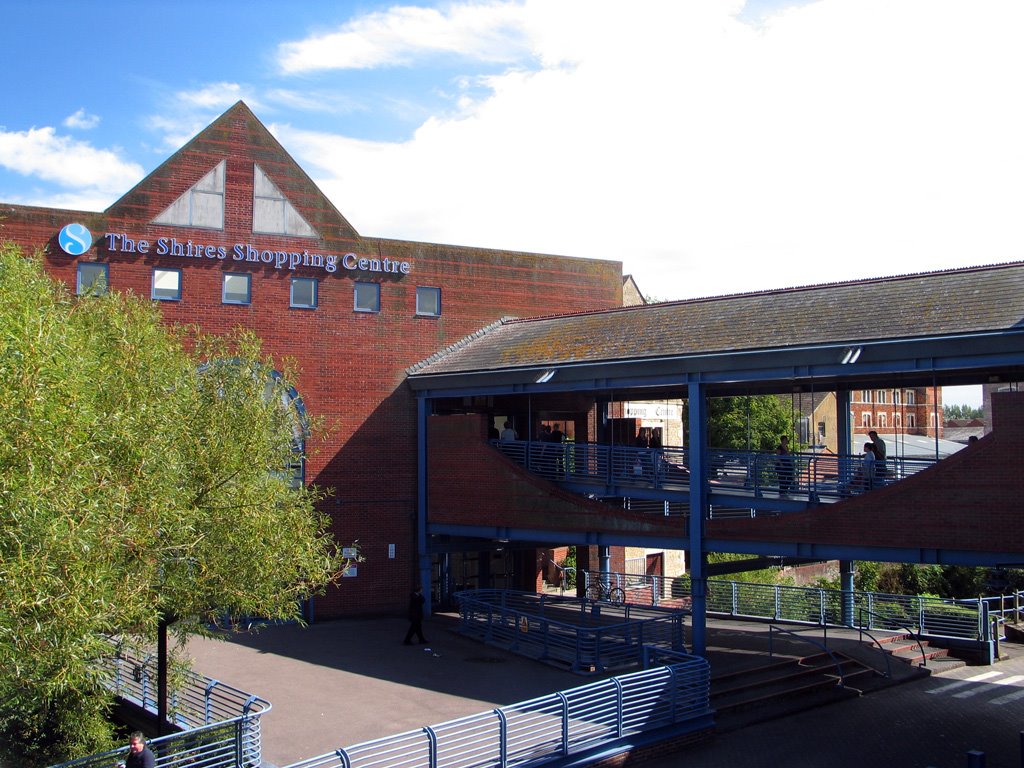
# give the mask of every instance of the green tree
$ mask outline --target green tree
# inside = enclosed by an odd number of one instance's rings
[[[776,447],[781,435],[792,435],[793,429],[790,413],[776,397],[770,396],[740,396],[709,399],[708,432],[708,443],[710,447],[728,450],[771,450]]]
[[[19,766],[49,762],[109,747],[108,697],[98,682],[97,661],[111,653],[109,638],[119,636],[152,643],[161,620],[176,619],[174,630],[182,637],[224,617],[252,615],[286,619],[299,618],[300,600],[330,584],[345,566],[317,504],[321,494],[314,488],[293,489],[286,468],[293,460],[295,416],[282,407],[285,378],[267,376],[272,367],[253,336],[238,332],[227,338],[207,338],[190,329],[168,329],[150,302],[126,295],[76,297],[46,276],[38,259],[23,258],[16,247],[0,244],[0,377],[6,388],[0,407],[0,703],[0,756]]]

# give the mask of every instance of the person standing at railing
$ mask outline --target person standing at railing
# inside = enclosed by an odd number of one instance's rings
[[[846,495],[853,493],[862,493],[872,489],[875,478],[875,469],[877,461],[874,444],[866,441],[863,447],[862,461],[846,489]]]
[[[152,751],[148,748],[144,734],[142,732],[136,731],[131,734],[129,742],[129,751],[124,762],[118,764],[119,768],[155,768],[155,757]]]
[[[878,434],[875,430],[870,430],[868,434],[871,439],[874,449],[875,458],[874,465],[874,478],[877,482],[886,480],[887,470],[886,457],[887,451],[885,442]]]
[[[789,437],[783,434],[776,449],[776,472],[780,496],[788,496],[794,489],[795,484],[794,479],[794,468],[793,459],[789,445]]]
[[[550,433],[550,442],[554,444],[555,471],[560,474],[564,472],[564,451],[563,444],[565,440],[565,436],[558,423],[556,423],[554,428]]]
[[[500,441],[504,442],[517,440],[518,436],[515,430],[513,429],[510,421],[506,420],[504,423],[504,427],[499,436]]]

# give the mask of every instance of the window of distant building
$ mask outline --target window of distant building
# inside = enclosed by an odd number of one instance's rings
[[[871,412],[863,412],[861,415],[862,427],[871,428],[872,424]]]
[[[181,298],[182,274],[180,269],[155,268],[153,272],[151,297],[155,300],[164,301],[179,301]]]
[[[907,390],[906,395],[906,405],[915,405],[915,394],[913,390]]]
[[[160,214],[153,219],[153,223],[178,226],[186,226],[216,229],[223,229],[224,219],[225,178],[226,160],[223,160],[177,199]]]
[[[884,390],[878,390],[876,393],[876,402],[880,404],[885,404],[887,401],[887,392]]]
[[[78,266],[76,292],[80,295],[105,295],[109,288],[109,265],[104,263],[86,262],[80,262]]]
[[[887,421],[887,413],[880,413],[877,415],[878,421],[878,428],[885,428],[888,426]]]
[[[316,309],[318,301],[318,280],[311,278],[295,278],[291,278],[290,305],[293,308]]]
[[[251,303],[251,274],[226,273],[223,277],[222,302],[226,304],[234,304],[247,305]]]
[[[441,313],[441,292],[440,288],[420,286],[416,288],[416,314],[426,316],[439,316]]]
[[[354,311],[359,312],[380,312],[380,285],[376,283],[370,283],[356,282],[354,288]]]
[[[902,400],[902,392],[899,390],[893,390],[893,400],[894,404],[900,404]]]
[[[901,414],[895,412],[894,417],[894,425],[897,430],[902,427],[902,419]]]
[[[871,390],[864,390],[861,394],[861,402],[866,403],[872,403],[871,394]]]
[[[907,413],[907,425],[908,429],[916,429],[916,415],[913,413]]]

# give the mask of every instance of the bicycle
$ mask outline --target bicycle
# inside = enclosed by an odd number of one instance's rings
[[[622,588],[608,584],[600,579],[595,579],[590,582],[587,589],[587,596],[590,600],[597,601],[605,601],[610,602],[615,605],[622,605],[625,601],[625,594]]]

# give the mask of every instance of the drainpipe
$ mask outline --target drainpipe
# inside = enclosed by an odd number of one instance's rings
[[[426,519],[427,505],[427,398],[417,398],[417,537],[418,579],[422,586],[425,599],[424,610],[425,615],[429,616],[432,611],[431,568],[430,558],[427,549]]]

